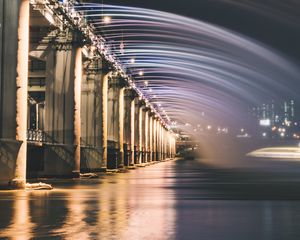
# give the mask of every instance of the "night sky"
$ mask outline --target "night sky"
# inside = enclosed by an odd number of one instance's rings
[[[269,45],[292,58],[300,64],[300,1],[294,0],[289,0],[285,1],[279,0],[271,0],[259,1],[251,0],[252,1],[242,0],[235,1],[227,0],[186,0],[182,1],[174,0],[153,0],[149,1],[137,0],[104,0],[104,4],[114,4],[147,8],[175,13],[211,23],[221,26],[243,34]],[[254,6],[251,10],[247,5],[249,2]]]

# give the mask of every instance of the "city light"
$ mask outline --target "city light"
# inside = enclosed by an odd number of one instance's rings
[[[260,125],[263,126],[270,126],[271,124],[271,123],[270,119],[261,119],[259,122]]]
[[[259,126],[257,126],[257,133],[262,132],[266,132],[268,137],[272,139],[281,138],[286,138],[284,139],[293,138],[297,138],[292,134],[297,134],[299,130],[297,120],[295,113],[295,104],[294,100],[283,100],[285,101],[276,102],[272,101],[253,108],[252,111],[253,116],[258,120]],[[260,135],[261,137],[265,137],[261,134]]]
[[[293,136],[293,138],[298,139],[300,138],[300,135],[294,133]]]

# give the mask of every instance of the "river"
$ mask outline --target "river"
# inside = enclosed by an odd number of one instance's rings
[[[300,174],[281,172],[277,173],[261,171],[228,169],[222,170],[208,167],[195,160],[174,160],[120,173],[102,174],[99,179],[63,180],[45,181],[54,185],[54,189],[50,191],[39,190],[23,191],[0,191],[0,239],[149,239],[153,240],[176,239],[197,239],[212,240],[241,239],[245,240],[262,239],[300,239]]]

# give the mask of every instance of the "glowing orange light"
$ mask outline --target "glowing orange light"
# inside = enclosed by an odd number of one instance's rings
[[[109,16],[104,16],[103,21],[106,25],[107,24],[111,23],[111,17]]]

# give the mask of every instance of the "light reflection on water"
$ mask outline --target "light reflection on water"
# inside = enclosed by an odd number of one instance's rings
[[[14,239],[29,239],[33,237],[43,237],[47,236],[58,237],[65,239],[85,239],[173,239],[176,218],[174,190],[165,188],[173,184],[174,180],[169,177],[174,175],[172,168],[166,165],[161,172],[158,165],[149,168],[139,169],[128,173],[105,176],[101,179],[80,181],[58,181],[53,183],[56,188],[52,191],[9,191],[0,192],[1,200],[0,211],[9,221],[0,220],[0,237],[10,237]]]
[[[300,177],[294,181],[284,182],[272,181],[277,176],[272,173],[272,180],[268,175],[262,174],[217,171],[207,168],[196,161],[179,160],[159,164],[134,170],[127,173],[106,175],[99,179],[79,180],[52,180],[55,190],[49,191],[0,191],[0,238],[22,239],[43,238],[47,237],[51,239],[151,239],[155,240],[174,239],[205,239],[209,240],[240,239],[300,239],[300,192],[299,187]]]
[[[32,230],[35,226],[35,225],[32,221],[30,213],[30,203],[28,197],[29,196],[25,193],[20,191],[17,191],[13,193],[13,198],[9,200],[11,201],[11,205],[10,214],[12,215],[10,224],[7,228],[0,231],[0,237],[12,237],[13,239],[20,240],[30,239],[33,235]],[[5,214],[7,209],[1,209],[1,218]],[[2,197],[1,200],[3,200]],[[2,203],[1,206],[3,206]]]

